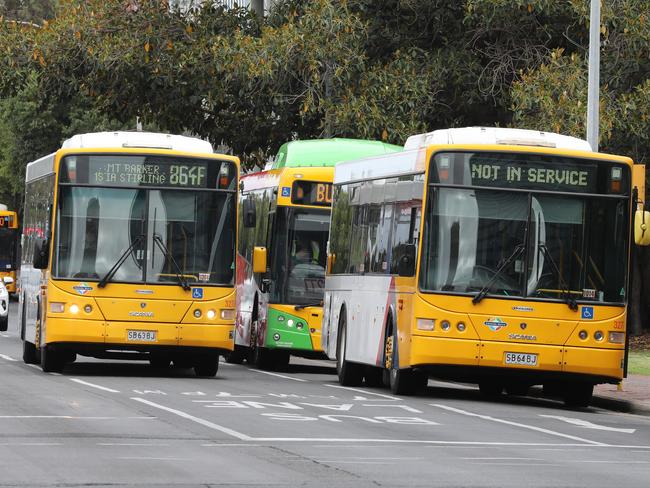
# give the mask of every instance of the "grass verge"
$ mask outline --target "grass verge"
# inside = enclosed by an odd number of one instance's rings
[[[635,374],[646,375],[650,376],[650,351],[646,350],[647,351],[630,351],[629,357],[628,368],[628,374]]]

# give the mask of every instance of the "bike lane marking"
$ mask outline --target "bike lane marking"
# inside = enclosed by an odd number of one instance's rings
[[[608,446],[608,444],[579,437],[543,428],[497,418],[485,415],[475,413],[449,406],[440,404],[430,404],[428,405],[463,415],[480,418],[486,420],[535,431],[550,435],[564,438],[596,446]]]

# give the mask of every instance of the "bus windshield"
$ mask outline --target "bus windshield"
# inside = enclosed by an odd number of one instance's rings
[[[17,229],[12,229],[4,228],[0,230],[0,271],[12,270],[15,269],[15,257],[17,233]]]
[[[468,188],[467,174],[462,188],[431,184],[429,203],[426,217],[420,278],[421,289],[427,291],[475,295],[484,288],[490,296],[561,300],[572,299],[591,302],[624,303],[626,299],[626,269],[629,210],[629,199],[564,192],[555,194],[548,191],[511,191],[501,188]]]
[[[234,271],[235,202],[233,193],[166,189],[141,189],[61,186],[56,223],[56,242],[53,274],[55,278],[86,280],[100,280],[131,246],[125,260],[116,271],[111,281],[177,284],[179,280],[178,268],[184,281],[205,284],[232,284]]]
[[[272,249],[271,254],[274,284],[271,301],[275,303],[285,303],[298,305],[315,304],[322,300],[324,292],[326,253],[329,225],[329,211],[307,210],[300,210],[289,207],[278,207],[276,214],[276,232],[272,239]]]

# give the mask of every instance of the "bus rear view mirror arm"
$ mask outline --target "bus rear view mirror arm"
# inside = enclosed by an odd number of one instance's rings
[[[32,262],[34,269],[45,269],[48,267],[49,259],[49,239],[41,238],[37,238],[35,242],[33,259]]]
[[[415,275],[416,253],[416,246],[413,244],[404,244],[399,247],[399,255],[397,267],[398,276],[405,277],[411,277]]]

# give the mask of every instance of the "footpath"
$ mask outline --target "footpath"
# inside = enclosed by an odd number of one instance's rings
[[[620,385],[605,384],[597,385],[594,389],[594,395],[591,404],[595,406],[612,410],[620,411],[644,415],[650,415],[650,376],[640,375],[628,375]]]

